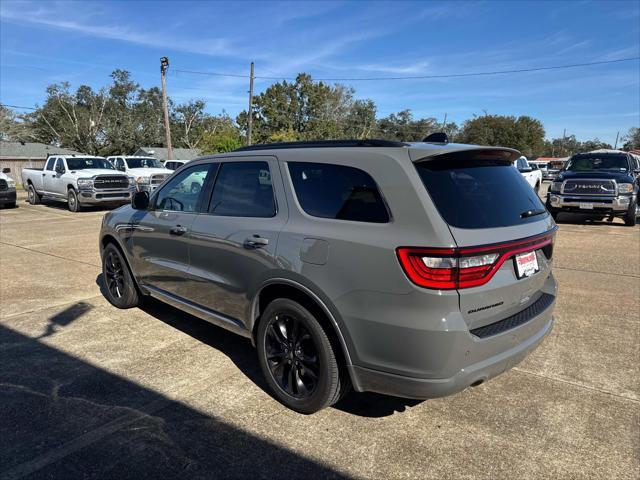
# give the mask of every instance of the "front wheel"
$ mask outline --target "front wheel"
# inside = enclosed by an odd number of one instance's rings
[[[123,309],[132,308],[138,306],[140,302],[140,297],[131,273],[122,254],[116,246],[112,244],[108,244],[105,248],[102,260],[103,272],[102,272],[104,284],[106,290],[105,295],[110,303],[118,308]]]
[[[259,361],[264,376],[274,396],[287,407],[299,412],[307,414],[314,413],[337,402],[344,391],[345,382],[349,381],[346,374],[341,371],[334,347],[327,334],[314,315],[301,305],[289,299],[277,299],[269,304],[261,318],[256,338]]]
[[[29,185],[28,190],[28,202],[32,205],[36,205],[40,203],[41,198],[39,194],[36,191],[33,185]]]
[[[625,225],[630,226],[635,226],[637,222],[638,211],[637,210],[637,198],[630,203],[630,204],[626,214],[625,213],[624,219]]]
[[[68,207],[69,211],[74,212],[78,212],[82,209],[81,208],[76,191],[72,188],[71,187],[68,191]]]

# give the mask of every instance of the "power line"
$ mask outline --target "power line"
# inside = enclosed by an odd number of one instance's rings
[[[432,79],[483,76],[543,71],[586,67],[640,60],[640,56],[611,60],[549,66],[504,70],[477,72],[469,72],[453,74],[429,75],[390,77],[356,77],[334,78],[315,78],[316,81],[383,81]],[[176,72],[189,74],[239,78],[249,78],[249,75],[237,74],[175,69]],[[292,77],[253,76],[255,79],[272,80],[296,80]]]
[[[0,106],[10,108],[20,109],[33,110],[37,110],[37,108],[21,106],[13,105],[8,104],[0,103]]]

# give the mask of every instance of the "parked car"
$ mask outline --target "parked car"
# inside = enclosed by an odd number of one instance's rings
[[[69,210],[75,212],[80,211],[84,206],[91,205],[118,206],[131,201],[132,188],[128,177],[116,171],[112,165],[103,157],[52,155],[47,158],[44,168],[23,168],[22,173],[22,185],[28,192],[28,200],[32,205],[37,204],[43,199],[47,199],[67,202]]]
[[[106,159],[118,170],[125,173],[132,178],[135,185],[138,190],[152,191],[164,181],[173,171],[167,168],[158,160],[152,157],[136,156],[111,156]]]
[[[552,180],[555,176],[552,169],[550,169],[550,163],[543,161],[528,161],[529,166],[540,171],[542,175],[542,183],[546,180]]]
[[[627,226],[635,226],[640,212],[638,205],[638,196],[640,172],[640,163],[637,158],[626,152],[614,150],[606,150],[587,153],[582,153],[572,156],[549,189],[546,206],[555,220],[561,212],[583,213],[607,216],[611,219],[621,216]]]
[[[534,189],[537,194],[542,183],[542,172],[538,169],[532,167],[524,156],[521,156],[512,163],[518,170],[533,189]]]
[[[4,207],[8,207],[12,208],[16,206],[16,184],[14,180],[6,174],[11,172],[10,168],[4,168],[0,174],[0,206]]]
[[[245,147],[234,152],[197,159],[182,168],[152,194],[137,191],[131,205],[106,214],[99,237],[106,297],[117,308],[135,307],[147,294],[250,339],[257,348],[259,363],[271,392],[287,407],[310,414],[336,402],[352,385],[354,389],[414,398],[429,398],[447,395],[481,383],[509,369],[528,355],[551,332],[557,288],[551,269],[556,226],[541,201],[512,164],[521,155],[515,150],[495,147],[365,140],[286,143]],[[189,189],[193,181],[202,182],[196,194]]]

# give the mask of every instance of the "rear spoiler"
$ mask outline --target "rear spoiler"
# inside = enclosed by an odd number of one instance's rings
[[[458,148],[452,145],[448,145],[447,148],[432,150],[426,150],[418,148],[410,149],[409,154],[412,162],[417,163],[430,161],[447,162],[447,161],[456,162],[462,161],[469,162],[476,162],[480,163],[487,162],[510,164],[521,157],[521,153],[513,149],[502,147],[477,147],[461,146]]]

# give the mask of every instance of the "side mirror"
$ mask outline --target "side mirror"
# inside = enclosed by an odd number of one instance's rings
[[[2,169],[2,173],[7,174],[11,172],[11,169],[7,167]]]
[[[65,170],[63,166],[59,165],[58,164],[55,168],[56,173],[60,174],[64,174],[65,172]]]
[[[131,205],[133,209],[138,210],[146,210],[149,205],[149,193],[146,191],[135,191],[131,199]]]
[[[528,173],[533,171],[533,169],[529,167],[530,168],[520,168],[518,169],[520,173]]]
[[[123,171],[125,171],[125,167],[121,165],[117,167],[117,170],[125,172]]]

